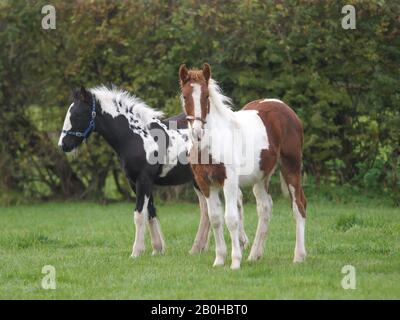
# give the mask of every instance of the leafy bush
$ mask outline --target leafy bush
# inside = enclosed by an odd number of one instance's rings
[[[73,87],[82,84],[88,86],[113,83],[137,94],[152,106],[172,114],[180,112],[177,72],[179,65],[184,62],[191,66],[199,66],[206,61],[212,64],[214,77],[220,82],[226,94],[232,97],[237,110],[249,101],[262,97],[277,97],[288,103],[302,119],[305,131],[304,158],[304,172],[315,181],[316,191],[322,185],[349,185],[389,195],[399,204],[400,104],[398,68],[400,64],[400,29],[396,26],[400,5],[395,1],[352,1],[357,10],[357,30],[343,30],[340,23],[342,3],[335,1],[219,1],[211,3],[202,1],[69,1],[52,1],[57,11],[57,30],[42,30],[40,10],[46,1],[0,1],[0,78],[0,187],[6,193],[23,195],[29,198],[103,198],[109,179],[122,197],[128,198],[130,193],[115,156],[105,142],[93,136],[78,158],[67,158],[57,150],[56,143]]]

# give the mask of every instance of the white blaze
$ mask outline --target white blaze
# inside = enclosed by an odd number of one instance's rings
[[[195,117],[201,117],[201,106],[200,102],[201,94],[201,86],[198,84],[191,84],[192,88],[193,86],[192,98],[193,96],[194,106],[194,113]]]
[[[63,126],[63,131],[68,131],[72,129],[72,126],[70,118],[71,116],[71,108],[73,107],[73,103],[72,103],[69,108],[66,115]],[[66,133],[62,132],[59,139],[58,146],[62,147],[62,141],[63,139],[66,135]]]
[[[201,86],[198,84],[190,84],[193,88],[192,96],[194,104],[194,116],[197,118],[201,118],[201,101],[200,103],[201,95]],[[202,122],[199,120],[194,120],[192,128],[193,132],[197,137],[201,137],[202,127]]]

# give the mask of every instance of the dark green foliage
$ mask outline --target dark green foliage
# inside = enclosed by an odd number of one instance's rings
[[[280,98],[289,104],[302,119],[305,131],[304,168],[308,175],[315,177],[315,184],[348,184],[361,191],[389,194],[399,204],[400,182],[400,76],[400,36],[399,21],[400,5],[395,1],[350,1],[357,9],[357,30],[343,30],[341,24],[343,3],[339,1],[183,1],[52,1],[57,11],[57,30],[41,29],[41,7],[48,2],[16,0],[0,2],[0,192],[0,201],[13,202],[16,194],[23,197],[103,198],[107,188],[118,189],[118,193],[128,197],[129,189],[118,167],[118,161],[104,141],[93,136],[89,144],[82,148],[79,158],[67,158],[57,150],[56,143],[73,87],[82,84],[89,86],[114,83],[134,92],[152,106],[171,114],[180,112],[177,71],[181,62],[193,67],[209,61],[215,77],[221,84],[226,94],[232,97],[237,109],[252,100],[264,97]]]

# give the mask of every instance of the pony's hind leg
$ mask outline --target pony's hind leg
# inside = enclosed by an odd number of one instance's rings
[[[267,189],[268,187],[265,183],[263,179],[253,186],[253,192],[255,196],[257,205],[258,223],[256,233],[249,257],[248,256],[248,261],[255,261],[261,258],[263,254],[266,235],[267,234],[268,226],[272,213],[272,206],[273,204],[271,196],[268,194]]]
[[[242,249],[246,248],[249,242],[248,238],[245,232],[244,225],[244,219],[243,200],[243,195],[240,189],[238,191],[238,195],[237,204],[239,216],[239,237],[240,245]]]
[[[294,253],[294,257],[293,262],[303,262],[306,256],[305,241],[305,221],[306,216],[305,205],[305,200],[304,193],[301,186],[298,185],[296,186],[289,184],[289,190],[291,195],[292,201],[292,206],[293,212],[296,222],[296,243]]]
[[[151,242],[153,249],[153,250],[152,254],[155,255],[160,253],[163,254],[165,250],[165,243],[163,237],[158,219],[156,215],[156,209],[153,202],[153,196],[151,195],[149,200],[148,207],[148,226],[151,238]]]
[[[306,256],[305,241],[306,200],[302,186],[301,181],[301,174],[300,170],[290,171],[288,167],[285,167],[283,161],[282,166],[282,172],[288,187],[292,203],[292,207],[293,213],[296,223],[296,243],[294,253],[294,257],[293,262],[303,262]]]
[[[208,216],[208,212],[207,203],[205,196],[196,187],[194,188],[199,200],[200,214],[200,220],[198,230],[192,247],[189,253],[192,254],[200,253],[207,248],[209,231],[210,231],[210,221]]]

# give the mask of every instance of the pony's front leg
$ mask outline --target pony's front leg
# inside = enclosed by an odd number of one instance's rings
[[[226,179],[224,185],[223,189],[225,200],[225,221],[231,236],[232,248],[231,256],[232,260],[231,265],[231,269],[239,269],[242,257],[242,252],[240,243],[239,239],[240,227],[240,222],[238,209],[237,202],[239,190],[238,183],[237,181]]]
[[[208,198],[206,198],[210,222],[213,229],[215,241],[215,251],[216,255],[215,260],[213,266],[223,266],[225,259],[227,250],[224,238],[223,229],[223,213],[220,202],[218,193],[218,189],[210,188],[210,193]]]
[[[145,231],[146,221],[148,218],[148,206],[150,195],[149,185],[141,183],[137,183],[136,188],[136,207],[134,212],[135,234],[135,238],[134,242],[131,256],[134,258],[139,257],[145,250]]]
[[[205,196],[196,187],[194,188],[199,200],[200,214],[200,220],[198,230],[192,247],[189,253],[192,254],[199,253],[206,249],[207,245],[209,232],[210,228],[210,223],[208,215],[207,202]]]

